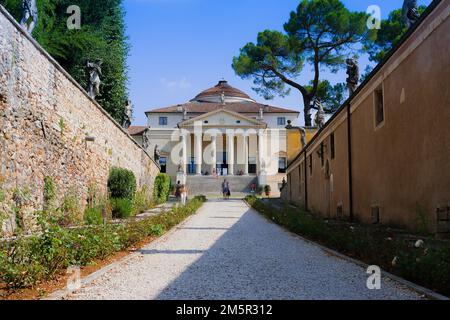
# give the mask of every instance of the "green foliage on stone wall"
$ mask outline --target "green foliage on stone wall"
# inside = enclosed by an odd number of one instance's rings
[[[155,178],[154,187],[154,192],[153,197],[154,199],[157,203],[161,203],[165,202],[169,199],[170,193],[170,188],[171,182],[170,178],[167,174],[161,173]]]
[[[56,197],[57,193],[56,186],[52,177],[48,176],[44,178],[44,211],[48,211],[53,209],[55,205]]]
[[[125,103],[127,99],[127,73],[126,60],[129,50],[129,45],[125,35],[124,12],[121,0],[38,0],[38,10],[39,16],[37,25],[33,32],[33,36],[43,47],[46,51],[50,53],[73,78],[85,88],[87,88],[88,75],[85,69],[87,60],[102,59],[102,84],[99,95],[96,99],[109,114],[121,124],[123,120]],[[70,5],[76,5],[81,8],[81,30],[68,30],[67,21],[70,16],[66,11]],[[22,0],[0,0],[0,4],[6,8],[17,21],[21,21],[21,6]]]
[[[108,188],[111,198],[115,198],[126,199],[132,200],[135,194],[136,190],[136,180],[135,176],[133,172],[129,170],[121,168],[112,168],[109,175],[108,182]]]

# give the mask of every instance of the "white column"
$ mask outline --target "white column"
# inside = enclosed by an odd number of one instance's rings
[[[228,166],[228,175],[234,175],[234,163],[235,165],[234,156],[234,136],[233,134],[229,134],[227,135],[228,153],[228,160],[227,158]]]
[[[217,137],[218,136],[215,135],[211,136],[212,144],[211,142],[212,148],[211,147],[212,152],[212,160],[211,171],[211,175],[215,170],[217,174],[217,169]]]
[[[243,151],[244,157],[244,166],[245,164],[244,171],[244,175],[248,176],[249,174],[249,147],[248,140],[249,142],[249,137],[246,133],[244,136],[243,134],[243,143],[244,153]]]
[[[196,173],[197,175],[201,175],[202,168],[203,152],[202,147],[203,141],[203,137],[201,133],[199,133],[195,135],[195,147],[196,167]]]
[[[182,154],[183,152],[182,160],[182,169],[185,174],[187,174],[188,155],[187,138],[187,134],[183,132],[181,137],[182,139]]]
[[[263,163],[265,163],[264,154],[265,156],[264,139],[264,135],[262,130],[261,129],[258,133],[258,173],[266,169],[264,168],[263,167]]]

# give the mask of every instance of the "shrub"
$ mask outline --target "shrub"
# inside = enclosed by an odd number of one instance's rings
[[[133,204],[131,200],[126,198],[122,199],[118,198],[116,199],[111,199],[112,210],[112,214],[113,218],[116,218],[123,219],[131,217],[133,213]]]
[[[78,194],[75,189],[72,189],[64,196],[62,204],[59,210],[60,214],[59,221],[60,219],[59,225],[65,226],[77,223],[81,221],[82,217],[82,213],[80,209],[80,200]]]
[[[120,168],[112,168],[109,175],[108,184],[108,189],[110,193],[111,198],[127,199],[132,200],[136,191],[136,180],[135,176],[133,172],[129,170]]]
[[[268,194],[272,191],[270,185],[266,185],[264,188],[264,192],[267,194]]]
[[[158,203],[162,203],[166,202],[169,198],[170,194],[170,189],[171,181],[170,177],[167,174],[161,173],[155,178],[154,187],[154,200]]]
[[[194,197],[194,199],[204,203],[205,201],[206,203],[207,199],[205,195],[198,195]]]

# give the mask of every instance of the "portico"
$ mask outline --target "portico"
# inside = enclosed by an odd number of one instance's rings
[[[217,175],[230,176],[236,175],[241,176],[257,175],[262,169],[265,140],[265,133],[267,125],[259,121],[225,109],[220,109],[183,122],[179,124],[181,148],[181,168],[188,175]]]

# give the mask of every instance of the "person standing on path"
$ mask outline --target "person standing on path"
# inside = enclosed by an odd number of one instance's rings
[[[175,187],[175,196],[178,201],[181,197],[181,188],[182,186],[180,181],[178,181]]]
[[[182,205],[185,206],[187,202],[188,194],[188,189],[186,185],[182,185],[180,189],[181,201]]]
[[[230,198],[231,194],[229,182],[225,179],[223,183],[222,184],[222,191],[224,199],[227,200]]]

